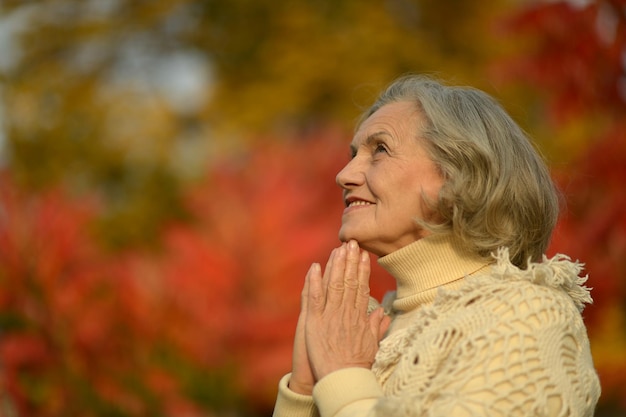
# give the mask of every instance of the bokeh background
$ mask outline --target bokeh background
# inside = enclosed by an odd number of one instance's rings
[[[560,185],[566,205],[549,253],[563,252],[586,263],[595,302],[584,313],[603,390],[598,416],[626,416],[626,23],[626,0],[561,1],[467,0],[2,0],[0,12],[0,417],[270,416],[279,378],[290,369],[291,346],[303,277],[311,261],[323,262],[336,241],[342,203],[333,177],[348,159],[348,145],[355,119],[388,82],[407,72],[427,73],[456,84],[470,84],[495,95],[536,141]],[[379,297],[392,286],[390,279],[374,265],[373,292]]]

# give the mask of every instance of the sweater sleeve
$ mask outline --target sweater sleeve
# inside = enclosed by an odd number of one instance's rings
[[[371,369],[359,368],[346,368],[331,373],[320,380],[314,387],[313,396],[322,417],[359,416],[365,416],[371,413],[379,399],[383,397],[383,391]]]
[[[278,394],[273,414],[273,417],[317,417],[319,414],[314,402],[312,396],[299,394],[289,389],[288,384],[291,376],[290,372],[282,378],[279,383]]]
[[[308,396],[295,393],[288,388],[290,374],[283,377],[279,383],[279,391],[273,414],[274,417],[307,417],[328,416],[364,416],[372,412],[374,407],[383,394],[380,386],[371,370],[362,368],[348,368],[333,372],[325,377],[316,384],[312,396]]]

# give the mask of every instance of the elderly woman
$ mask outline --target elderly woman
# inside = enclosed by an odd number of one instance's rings
[[[295,337],[292,372],[280,381],[274,416],[592,416],[600,391],[581,314],[585,303],[592,302],[579,264],[560,254],[550,259],[543,256],[558,216],[558,197],[546,166],[520,128],[496,102],[485,93],[469,88],[449,87],[426,77],[410,76],[395,81],[363,116],[351,144],[352,158],[335,179],[342,189],[345,204],[339,236],[343,244],[332,251],[325,267],[313,263],[307,274],[302,295],[302,307]],[[369,252],[396,279],[397,289],[380,308],[369,296]]]

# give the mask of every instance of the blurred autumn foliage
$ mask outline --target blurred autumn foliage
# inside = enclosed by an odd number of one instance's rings
[[[94,201],[78,200],[58,190],[34,194],[20,192],[9,177],[4,177],[0,198],[4,209],[0,229],[0,275],[3,287],[0,309],[3,336],[0,344],[4,386],[23,415],[203,415],[201,410],[229,410],[242,408],[240,402],[245,398],[245,406],[268,410],[275,394],[275,383],[290,366],[292,337],[297,316],[302,279],[311,260],[323,260],[331,246],[336,245],[337,215],[342,203],[331,185],[346,148],[337,129],[328,129],[298,138],[297,142],[265,145],[226,164],[217,164],[208,174],[206,180],[188,192],[185,204],[196,220],[192,225],[173,224],[165,228],[159,253],[134,250],[108,253],[94,247],[90,224],[103,209]],[[389,285],[382,276],[373,285],[373,293],[380,297]]]
[[[278,379],[288,371],[302,280],[311,261],[323,262],[336,242],[342,202],[333,177],[347,159],[350,130],[361,106],[367,105],[384,84],[404,72],[427,72],[494,92],[533,135],[550,161],[565,196],[564,212],[550,251],[563,252],[586,263],[596,303],[585,311],[595,361],[604,387],[598,414],[626,413],[626,283],[626,198],[622,184],[626,174],[626,89],[625,85],[626,1],[598,0],[576,5],[565,2],[532,3],[455,1],[452,13],[447,3],[418,0],[361,1],[214,1],[210,0],[6,2],[0,5],[0,27],[12,27],[20,48],[12,53],[7,47],[0,62],[4,148],[0,187],[0,417],[270,415]],[[374,263],[373,294],[380,298],[393,283]]]

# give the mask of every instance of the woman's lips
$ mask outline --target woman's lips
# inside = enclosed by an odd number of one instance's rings
[[[373,203],[367,201],[361,200],[353,200],[348,203],[346,208],[344,209],[344,213],[352,212],[352,211],[368,207],[374,205]]]

